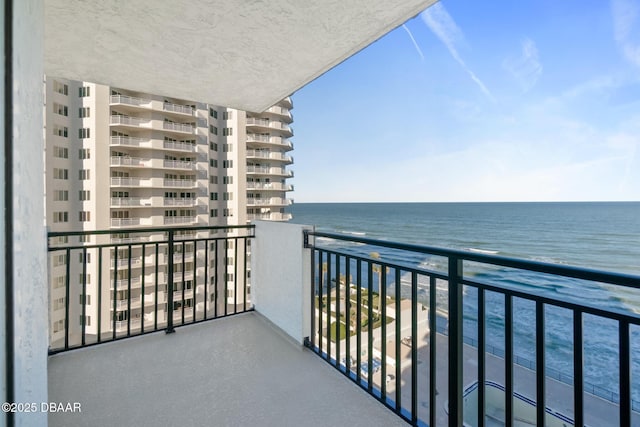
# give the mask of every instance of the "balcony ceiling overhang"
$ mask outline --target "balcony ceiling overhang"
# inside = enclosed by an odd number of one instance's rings
[[[128,89],[184,99],[201,101],[251,111],[262,111],[324,73],[429,6],[437,0],[336,0],[314,1],[303,0],[235,1],[213,0],[179,0],[169,1],[147,0],[45,0],[45,73],[52,76],[95,82]]]

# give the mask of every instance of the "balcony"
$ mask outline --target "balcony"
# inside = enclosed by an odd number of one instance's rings
[[[141,218],[112,218],[111,221],[111,226],[114,227],[127,227],[136,226],[140,225]]]
[[[163,110],[169,112],[178,113],[184,115],[193,116],[195,111],[192,106],[176,104],[167,102],[163,102]]]
[[[144,199],[137,197],[112,197],[110,200],[110,207],[148,207],[152,206],[151,199]]]
[[[110,166],[116,166],[123,167],[121,166],[130,167],[148,167],[151,163],[150,159],[146,159],[134,157],[124,156],[114,156],[110,158]]]
[[[286,136],[293,136],[293,131],[290,126],[284,123],[277,121],[266,119],[260,118],[256,118],[248,117],[245,124],[249,127],[259,127],[267,129],[274,129],[282,131],[288,135]]]
[[[196,186],[197,182],[195,180],[177,179],[164,179],[163,184],[166,187],[188,188],[192,188]]]
[[[169,122],[165,121],[164,123],[163,121],[163,129],[166,130],[183,133],[193,134],[194,132],[194,126],[190,124],[188,124]]]
[[[163,162],[163,167],[165,168],[172,169],[193,170],[195,166],[195,163],[190,161],[170,160],[166,160],[166,158]]]
[[[251,145],[266,145],[264,146],[274,145],[282,149],[283,148],[288,151],[293,149],[293,143],[287,139],[279,136],[272,136],[260,134],[252,133],[247,133],[247,142]]]
[[[110,95],[110,105],[126,105],[140,107],[144,106],[145,107],[150,107],[152,102],[150,99],[146,99],[142,98],[123,95]]]
[[[286,405],[287,411],[266,411],[286,418],[311,399],[313,412],[320,400],[337,398],[337,408],[323,409],[323,422],[346,408],[353,418],[356,405],[359,422],[368,417],[363,408],[376,412],[372,425],[475,425],[478,418],[486,419],[486,425],[518,425],[599,425],[638,425],[640,405],[633,397],[631,366],[640,316],[598,304],[579,294],[560,299],[530,287],[528,282],[542,278],[619,287],[640,288],[640,277],[468,252],[319,232],[295,224],[259,223],[254,227],[224,228],[201,227],[160,230],[164,238],[135,246],[145,252],[169,251],[169,258],[176,259],[175,248],[187,243],[196,249],[193,265],[219,271],[232,246],[236,262],[233,283],[192,274],[196,287],[184,290],[185,305],[181,305],[183,290],[169,290],[167,306],[157,304],[158,279],[146,280],[139,304],[116,303],[123,313],[142,305],[154,310],[141,317],[117,322],[104,315],[103,330],[91,331],[73,325],[52,343],[52,353],[66,350],[182,326],[175,335],[152,334],[141,338],[50,357],[49,375],[53,401],[67,401],[81,392],[83,399],[83,423],[92,424],[110,410],[99,404],[105,395],[126,396],[143,380],[153,391],[163,380],[153,375],[167,362],[174,394],[142,393],[142,399],[154,400],[153,411],[121,405],[128,422],[184,418],[180,405],[188,405],[194,417],[216,416],[217,424],[238,424],[237,412],[224,410],[230,405],[244,405],[247,393],[267,393],[275,400],[264,403],[271,408]],[[590,383],[584,341],[587,321],[607,321],[616,329],[619,340],[611,360],[612,372],[620,381],[619,390],[606,390]],[[568,327],[575,344],[566,356],[570,362],[562,373],[549,368],[546,357],[559,350],[544,338],[559,327]],[[533,361],[520,355],[524,345],[513,340],[514,316],[526,316],[531,326]],[[183,389],[193,391],[195,386],[214,394],[213,405],[192,405],[194,396],[181,397]],[[251,405],[245,407],[242,417],[263,424],[265,413]],[[511,282],[503,284],[490,280],[492,269],[514,272]],[[122,359],[143,359],[153,354],[164,354],[153,364],[122,364]],[[69,425],[72,414],[52,414],[52,425]],[[72,320],[89,308],[73,304],[65,309]],[[201,378],[229,378],[224,387],[213,388]],[[66,252],[69,260],[82,248],[55,246],[48,250]],[[489,338],[497,335],[496,327],[503,331],[500,348],[488,344]],[[180,283],[181,273],[170,270],[168,283]],[[307,396],[312,377],[314,398],[297,400],[297,393]],[[251,247],[251,292],[247,278],[247,258]],[[129,280],[119,280],[110,288],[129,289]],[[84,284],[66,283],[70,291],[81,292]],[[236,316],[205,323],[203,321],[232,314]],[[193,231],[193,237],[180,237],[180,231]],[[104,377],[106,382],[99,389],[92,385]],[[69,381],[71,371],[74,378],[86,378],[86,382]],[[202,354],[215,363],[202,364]],[[126,385],[112,376],[127,378]]]
[[[266,175],[274,175],[288,177],[293,177],[293,171],[285,169],[284,167],[257,166],[253,165],[249,165],[247,168],[247,174]]]
[[[110,136],[110,145],[113,146],[136,147],[142,147],[146,148],[151,147],[151,142],[149,139],[143,138],[119,136]]]
[[[183,224],[189,224],[193,223],[197,221],[197,217],[195,216],[175,216],[171,217],[164,217],[164,225]]]
[[[247,150],[246,156],[249,158],[267,159],[283,161],[287,163],[292,163],[294,159],[290,156],[287,156],[282,153],[278,152],[273,152],[257,150]]]
[[[292,199],[272,197],[274,198],[265,198],[261,199],[257,198],[247,198],[247,205],[250,206],[262,205],[263,206],[288,206],[294,203]]]
[[[260,182],[247,182],[247,190],[261,190],[284,191],[293,191],[293,185],[274,182],[274,183],[268,182],[270,183]]]
[[[185,206],[189,207],[194,206],[197,204],[197,199],[193,198],[164,198],[163,201],[163,206],[168,206],[166,207],[175,206]]]
[[[195,144],[192,144],[180,142],[167,141],[163,141],[163,148],[169,150],[179,151],[194,152],[196,147]]]
[[[119,125],[131,127],[141,127],[150,128],[151,124],[151,120],[149,119],[130,116],[120,115],[110,115],[110,125]]]

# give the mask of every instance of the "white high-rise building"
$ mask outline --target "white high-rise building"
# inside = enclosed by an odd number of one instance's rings
[[[151,242],[158,236],[130,233],[133,228],[152,228],[242,225],[253,219],[288,220],[292,216],[284,209],[293,202],[285,195],[294,188],[285,181],[294,174],[286,167],[294,161],[287,154],[291,149],[291,100],[286,98],[260,115],[209,104],[135,92],[98,84],[48,77],[45,86],[45,161],[46,221],[50,232],[117,230],[122,233],[107,235],[57,237],[62,242],[92,247],[52,253],[50,265],[50,321],[51,343],[64,338],[65,317],[69,318],[69,333],[80,332],[90,335],[118,332],[136,325],[153,325],[166,320],[166,299],[154,302],[155,288],[147,295],[143,284],[160,282],[166,288],[168,260],[166,252],[155,254],[153,247],[126,246],[130,243]],[[197,285],[210,275],[212,283],[233,282],[233,266],[246,261],[241,254],[227,243],[224,267],[215,272],[203,270],[204,248],[184,245],[185,261],[174,264],[174,290],[173,309],[192,319],[201,305],[238,303],[239,296],[225,286],[226,297],[213,295],[221,290],[210,288],[205,292]],[[123,243],[119,248],[99,248],[95,245]],[[68,282],[82,284],[79,289],[66,290]],[[200,232],[187,232],[187,237],[198,238]]]

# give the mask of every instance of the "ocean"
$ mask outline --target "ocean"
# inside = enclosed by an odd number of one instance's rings
[[[343,233],[377,239],[464,250],[636,275],[640,275],[640,202],[574,202],[570,203],[308,203],[292,205],[293,223],[315,225],[317,230]],[[486,282],[512,286],[562,299],[588,298],[589,303],[607,308],[640,314],[640,291],[496,268],[473,271],[474,278]],[[613,401],[618,397],[618,330],[616,322],[592,316],[584,315],[584,343],[585,389]],[[572,370],[572,345],[571,313],[567,310],[548,306],[545,312],[546,330],[546,363],[549,374],[570,382]],[[535,359],[535,305],[529,301],[515,299],[514,304],[514,352],[524,366]],[[504,349],[504,300],[501,295],[488,293],[487,298],[487,344],[498,356]],[[640,329],[632,325],[632,380],[634,407],[640,409]],[[466,289],[464,297],[464,333],[468,343],[476,338],[476,317],[477,297],[475,289]],[[443,260],[416,255],[405,256],[403,262],[437,270],[444,270]],[[399,261],[397,252],[376,248],[383,260]],[[446,295],[439,292],[438,307],[446,310]],[[426,297],[426,285],[420,291],[420,300]],[[373,248],[356,248],[365,255]]]

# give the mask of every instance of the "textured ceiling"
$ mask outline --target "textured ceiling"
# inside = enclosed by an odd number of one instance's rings
[[[320,1],[298,0],[171,0],[45,0],[45,71],[48,75],[95,82],[140,91],[228,106],[251,111],[261,111],[293,92],[431,5],[436,0],[330,0]]]

